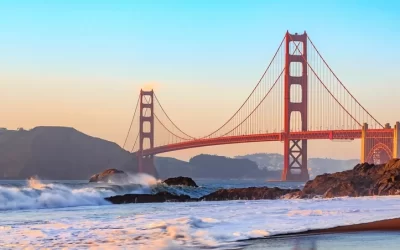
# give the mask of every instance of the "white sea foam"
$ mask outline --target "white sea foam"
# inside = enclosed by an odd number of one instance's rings
[[[27,186],[23,187],[10,187],[0,186],[0,210],[21,209],[50,208],[64,207],[109,204],[104,199],[105,196],[112,195],[113,191],[97,190],[91,187],[87,187],[75,189],[72,189],[66,186],[59,184],[43,184],[38,180],[30,179]]]
[[[47,184],[43,183],[37,178],[29,178],[25,186],[0,186],[0,210],[30,209],[47,208],[57,208],[81,206],[93,206],[111,204],[103,198],[118,194],[131,193],[150,193],[152,189],[152,185],[155,185],[158,181],[153,177],[145,174],[129,175],[129,181],[121,185],[113,186],[113,183],[103,184],[82,185],[77,187],[73,187],[61,184],[53,183]]]
[[[118,178],[115,183],[112,178],[109,181],[110,184],[125,185],[136,184],[144,186],[151,186],[156,185],[156,184],[161,182],[161,180],[159,180],[152,176],[144,173],[137,173],[135,174],[128,174],[128,178]]]
[[[299,232],[311,229],[319,229],[391,218],[400,217],[400,195],[389,197],[340,198],[330,199],[241,201],[182,203],[137,204],[81,207],[58,209],[27,210],[22,214],[11,211],[2,211],[0,223],[0,245],[9,247],[54,248],[81,248],[122,249],[126,248],[135,249],[184,249],[208,247],[214,247],[231,249],[241,244],[238,240],[253,238],[264,237],[277,234]]]

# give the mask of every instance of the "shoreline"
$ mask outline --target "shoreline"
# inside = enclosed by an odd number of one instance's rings
[[[350,225],[340,226],[332,228],[312,230],[306,231],[306,233],[316,234],[337,233],[359,232],[370,231],[400,231],[400,218],[394,218],[392,219],[387,219],[364,223]]]
[[[399,218],[395,218],[363,223],[349,225],[339,226],[331,228],[321,229],[314,229],[296,233],[287,233],[274,235],[261,238],[257,238],[242,240],[241,241],[257,240],[264,239],[268,239],[285,238],[317,235],[330,234],[350,233],[361,232],[377,232],[400,231],[400,216]]]

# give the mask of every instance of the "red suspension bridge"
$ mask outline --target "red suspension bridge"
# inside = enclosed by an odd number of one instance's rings
[[[302,34],[291,34],[287,32],[274,55],[267,68],[254,88],[243,103],[225,123],[205,136],[195,137],[190,135],[177,126],[168,115],[153,90],[149,91],[141,90],[128,133],[123,146],[127,146],[128,138],[132,133],[135,137],[131,151],[137,153],[139,171],[151,174],[156,174],[153,159],[154,155],[167,152],[192,148],[228,144],[273,141],[283,141],[284,153],[284,168],[282,174],[282,181],[304,181],[309,179],[307,164],[307,140],[348,140],[361,139],[361,162],[377,163],[400,157],[400,123],[396,123],[393,128],[388,124],[383,125],[363,107],[348,90],[329,66],[306,33]]]

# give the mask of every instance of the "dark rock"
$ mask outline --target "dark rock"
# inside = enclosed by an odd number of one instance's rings
[[[128,175],[124,172],[120,170],[114,169],[108,169],[98,174],[93,175],[90,179],[89,182],[105,182],[112,181],[116,183],[119,183],[127,181],[128,177]]]
[[[188,177],[184,177],[180,176],[179,177],[169,178],[163,181],[166,184],[170,186],[174,186],[178,185],[194,187],[198,187],[194,180]]]
[[[311,198],[317,196],[328,198],[345,196],[356,197],[361,196],[384,195],[395,195],[400,194],[400,159],[393,159],[385,164],[376,165],[365,163],[357,165],[351,170],[330,174],[319,175],[314,180],[308,181],[302,191],[301,198]]]
[[[171,202],[183,202],[196,201],[198,200],[190,197],[191,196],[183,195],[174,195],[170,193],[166,192],[160,192],[156,194],[131,194],[119,195],[106,198],[104,199],[114,204],[138,203],[150,203]]]
[[[272,188],[264,187],[250,187],[248,188],[241,188],[225,189],[221,189],[217,191],[207,195],[203,196],[200,200],[212,201],[231,200],[251,200],[272,199],[278,199],[287,194],[294,192],[301,192],[297,189],[281,189],[276,187]]]
[[[186,195],[174,195],[167,192],[160,192],[156,194],[129,194],[110,197],[105,199],[115,204],[129,203],[164,202],[176,202],[197,201],[201,200],[208,201],[239,200],[283,199],[298,198],[309,198],[318,197],[329,198],[345,196],[356,197],[361,196],[384,195],[400,195],[400,159],[394,159],[385,164],[377,165],[365,163],[357,165],[351,170],[330,174],[325,174],[317,176],[314,180],[308,181],[302,191],[295,189],[286,189],[262,187],[237,188],[231,189],[221,189],[198,199],[192,198]],[[179,177],[164,181],[169,185],[185,185],[192,186],[194,185],[182,180],[192,179],[183,177]]]

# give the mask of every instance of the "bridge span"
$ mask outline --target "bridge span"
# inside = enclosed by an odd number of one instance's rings
[[[392,158],[400,158],[400,125],[398,121],[392,128],[389,124],[383,125],[354,97],[329,66],[307,34],[291,34],[287,31],[272,59],[256,85],[239,108],[219,127],[208,134],[201,137],[195,137],[183,131],[170,117],[161,104],[154,91],[141,90],[138,99],[129,130],[123,146],[125,148],[131,134],[136,135],[133,139],[131,151],[136,153],[138,160],[139,171],[156,175],[153,156],[157,154],[193,148],[231,144],[273,141],[279,141],[283,143],[284,166],[282,177],[282,181],[305,181],[309,179],[307,164],[307,141],[312,140],[361,140],[360,162],[383,163]]]

